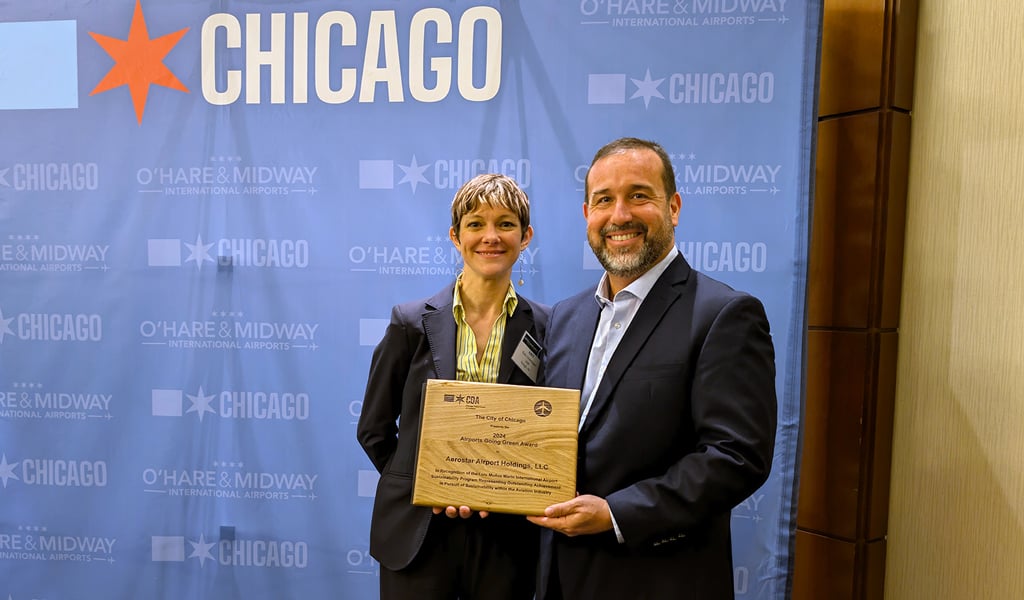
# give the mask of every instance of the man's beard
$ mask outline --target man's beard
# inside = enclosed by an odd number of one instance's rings
[[[630,223],[622,226],[608,225],[600,230],[600,236],[597,240],[587,239],[597,258],[606,271],[611,275],[626,278],[632,278],[640,276],[656,264],[664,255],[673,244],[672,228],[669,222],[657,233],[648,237],[649,229],[644,223]],[[610,250],[605,243],[606,236],[615,232],[629,229],[634,230],[640,228],[645,238],[639,251],[626,250],[616,251]]]

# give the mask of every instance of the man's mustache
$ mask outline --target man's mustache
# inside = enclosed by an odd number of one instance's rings
[[[648,227],[642,223],[629,222],[629,223],[618,225],[611,224],[604,227],[600,230],[600,235],[605,236],[622,231],[640,230],[645,235],[648,231]]]

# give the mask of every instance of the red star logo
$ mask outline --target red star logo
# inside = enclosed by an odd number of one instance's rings
[[[188,30],[188,28],[154,39],[149,37],[141,5],[141,0],[137,0],[127,40],[121,40],[92,32],[88,32],[98,44],[114,59],[115,64],[89,95],[95,95],[124,85],[128,85],[138,122],[141,125],[150,84],[155,84],[189,93],[189,91],[163,63],[163,59]]]

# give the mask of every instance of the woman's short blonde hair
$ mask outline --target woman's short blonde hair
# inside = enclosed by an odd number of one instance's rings
[[[482,205],[497,208],[504,208],[510,210],[518,216],[524,236],[530,224],[530,210],[528,196],[511,177],[496,173],[480,174],[466,182],[455,194],[451,206],[452,228],[458,237],[461,219],[467,214],[476,210]]]

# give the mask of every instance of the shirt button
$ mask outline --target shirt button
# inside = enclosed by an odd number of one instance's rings
[[[621,323],[617,322],[612,326],[616,329],[620,329],[621,327]]]

